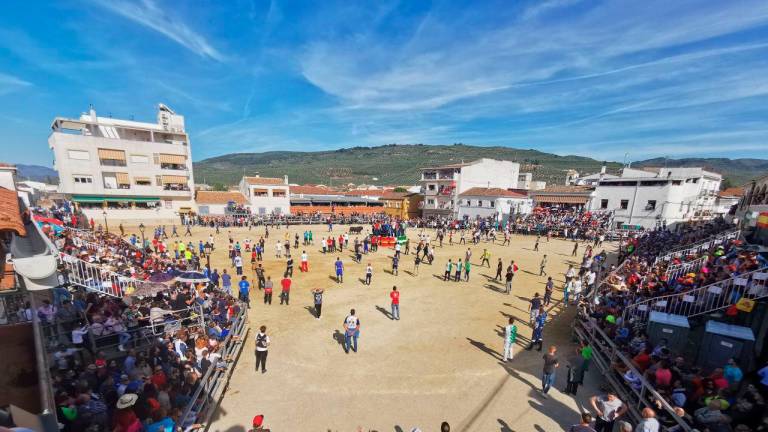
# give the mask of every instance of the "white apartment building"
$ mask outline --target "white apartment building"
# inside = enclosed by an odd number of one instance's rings
[[[628,226],[640,226],[648,228],[693,220],[704,220],[714,218],[717,207],[717,196],[722,178],[720,174],[709,172],[701,168],[652,168],[638,169],[624,168],[620,177],[612,178],[606,176],[600,180],[596,187],[588,207],[593,210],[614,210],[614,221],[617,227]]]
[[[531,214],[533,207],[533,200],[524,194],[500,188],[482,188],[476,187],[467,190],[459,195],[458,214],[459,219],[467,218],[471,219],[492,217],[500,221],[508,219],[511,214]]]
[[[422,213],[424,217],[435,216],[458,217],[459,211],[459,194],[475,187],[513,189],[518,187],[520,164],[512,162],[483,158],[473,162],[447,165],[422,169],[421,178],[421,193],[425,196],[422,205]]]
[[[93,108],[76,119],[58,117],[54,119],[48,142],[54,154],[54,166],[59,176],[59,192],[67,195],[90,217],[100,216],[104,211],[118,218],[134,219],[175,217],[180,213],[190,212],[194,210],[193,170],[189,137],[184,128],[184,117],[177,114],[167,106],[159,104],[156,123],[99,117]]]
[[[254,215],[285,215],[290,214],[290,188],[287,176],[283,179],[255,176],[251,177],[247,176],[242,178],[239,184],[238,189],[245,197]]]

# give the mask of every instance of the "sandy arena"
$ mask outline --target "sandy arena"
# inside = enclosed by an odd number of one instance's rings
[[[481,242],[477,244],[436,246],[434,265],[422,264],[418,275],[413,275],[413,254],[402,256],[399,276],[390,275],[392,248],[365,255],[362,264],[354,263],[349,248],[341,254],[321,254],[319,240],[328,234],[326,225],[292,226],[288,231],[293,246],[293,234],[313,229],[315,245],[306,248],[309,255],[309,273],[299,272],[300,247],[294,254],[295,266],[290,306],[279,305],[279,281],[285,269],[285,258],[275,258],[275,242],[285,239],[286,229],[271,229],[266,245],[264,266],[276,285],[272,305],[263,304],[263,294],[254,286],[251,293],[250,334],[218,412],[213,415],[210,431],[245,432],[255,414],[265,414],[265,425],[273,431],[366,431],[438,431],[441,421],[449,421],[452,431],[558,431],[578,422],[578,413],[587,407],[587,398],[596,392],[600,377],[592,367],[576,398],[563,394],[567,360],[577,356],[569,334],[575,308],[562,309],[562,288],[568,263],[579,264],[585,246],[580,245],[578,257],[571,259],[572,241],[542,239],[539,252],[533,252],[535,236],[513,236],[511,246]],[[548,310],[551,322],[544,330],[544,346],[558,345],[561,364],[555,385],[546,400],[539,393],[543,352],[523,351],[531,335],[527,311],[528,301],[535,292],[543,294],[546,277],[538,275],[542,254],[548,254],[547,272],[554,277],[557,286]],[[221,228],[211,262],[212,267],[234,273],[227,257],[227,232],[242,243],[248,237],[254,242],[264,235],[264,228]],[[463,259],[467,246],[473,250],[470,282],[443,282],[442,276],[447,259]],[[362,325],[358,352],[345,353],[340,343],[344,317],[354,307]],[[266,325],[271,339],[266,374],[254,371],[254,338],[260,325]],[[502,364],[503,330],[509,315],[521,319],[514,361]],[[511,258],[521,267],[514,281],[512,295],[505,295],[503,282],[492,282],[498,257],[503,259],[505,269]],[[395,284],[401,292],[401,321],[391,321],[389,292]],[[322,320],[314,319],[311,288],[324,287]],[[336,284],[332,265],[339,255],[345,264],[345,283]],[[186,241],[206,240],[214,229],[193,227],[193,237],[181,237]],[[371,287],[362,283],[367,262],[373,263],[374,272]],[[492,268],[478,267],[484,247],[490,250]],[[413,252],[419,230],[408,230]],[[349,226],[334,226],[333,234],[337,237]],[[247,257],[245,275],[254,280]],[[126,233],[139,233],[135,226],[126,226]],[[616,244],[604,244],[610,255]],[[434,240],[434,231],[426,231]]]

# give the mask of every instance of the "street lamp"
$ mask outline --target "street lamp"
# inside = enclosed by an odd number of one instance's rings
[[[107,220],[107,211],[105,210],[104,209],[103,214],[105,223],[105,227],[106,233],[109,233],[108,225]]]
[[[142,239],[141,248],[144,249],[145,247],[145,238],[144,234],[145,230],[145,227],[143,223],[140,223],[139,227],[138,227],[141,234]]]

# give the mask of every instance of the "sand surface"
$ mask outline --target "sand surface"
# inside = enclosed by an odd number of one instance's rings
[[[361,425],[363,431],[438,431],[441,421],[449,421],[453,431],[558,431],[578,422],[578,412],[587,406],[586,399],[594,394],[601,377],[592,369],[576,398],[563,394],[567,359],[576,359],[575,346],[570,339],[570,323],[576,310],[562,307],[562,288],[568,263],[578,264],[585,246],[580,244],[578,258],[571,258],[572,241],[542,239],[539,252],[532,251],[536,237],[513,236],[511,247],[482,241],[477,245],[436,245],[434,265],[421,264],[418,276],[413,274],[413,255],[403,255],[398,276],[390,275],[392,248],[365,255],[362,264],[353,263],[349,249],[340,254],[321,254],[318,240],[327,235],[327,226],[290,226],[289,237],[312,228],[316,244],[294,251],[295,267],[290,306],[279,304],[279,281],[285,268],[285,258],[275,258],[275,241],[285,239],[286,229],[271,229],[266,244],[264,267],[275,282],[275,294],[271,305],[264,305],[262,292],[254,288],[249,319],[251,333],[218,412],[214,415],[209,431],[247,432],[254,414],[265,414],[265,424],[273,431],[354,431]],[[539,393],[543,352],[522,350],[531,336],[527,308],[534,291],[543,294],[546,277],[538,275],[542,254],[548,254],[547,271],[557,283],[552,303],[548,308],[551,323],[545,329],[544,345],[557,344],[561,360],[556,387],[545,400]],[[243,228],[222,229],[217,237],[211,267],[231,271],[226,248],[228,230],[242,244],[247,237],[254,242],[264,235],[263,226],[249,231]],[[342,321],[354,307],[362,324],[358,352],[345,353],[337,338],[343,330]],[[442,282],[446,260],[463,258],[468,246],[473,252],[470,282]],[[271,339],[266,374],[255,372],[254,339],[259,325],[266,325]],[[510,315],[521,320],[514,361],[502,364],[503,329]],[[503,294],[503,283],[492,282],[498,257],[503,259],[505,269],[512,258],[520,266],[511,295]],[[389,292],[395,284],[401,293],[401,321],[391,321]],[[311,288],[325,288],[322,320],[313,317]],[[344,284],[337,284],[333,278],[333,263],[338,255],[346,266]],[[304,248],[309,254],[310,272],[299,272],[299,255]],[[194,227],[192,241],[206,240],[213,229]],[[374,268],[373,283],[366,287],[362,282],[368,261]],[[491,268],[478,266],[484,248],[491,252]],[[418,229],[408,231],[413,251]],[[346,231],[348,226],[334,226],[335,237]],[[614,252],[616,244],[603,245],[609,253]],[[126,232],[137,232],[136,227],[126,226]],[[254,277],[246,263],[246,276]]]

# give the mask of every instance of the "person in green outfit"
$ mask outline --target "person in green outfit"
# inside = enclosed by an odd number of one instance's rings
[[[469,280],[470,271],[471,267],[471,264],[469,260],[467,260],[464,265],[464,278],[467,283]]]
[[[577,378],[579,382],[583,382],[585,372],[587,372],[593,356],[593,350],[591,346],[585,342],[581,342],[580,346],[577,349],[578,354],[581,356],[581,363],[579,366],[577,373]]]
[[[443,280],[446,281],[450,281],[451,279],[451,275],[453,264],[451,260],[452,259],[449,259],[447,264],[446,265],[445,272]]]
[[[515,319],[511,316],[505,329],[505,339],[503,359],[504,363],[505,362],[513,359],[514,355],[514,346],[516,342],[517,334],[517,327],[514,323]]]

